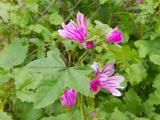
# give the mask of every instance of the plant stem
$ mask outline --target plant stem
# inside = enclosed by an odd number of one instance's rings
[[[80,109],[82,117],[82,120],[86,120],[85,114],[84,103],[83,99],[83,95],[81,93],[80,100]]]
[[[88,51],[85,51],[79,58],[77,63],[76,63],[78,66],[79,62],[80,64],[83,59],[85,55],[86,56],[88,53]]]

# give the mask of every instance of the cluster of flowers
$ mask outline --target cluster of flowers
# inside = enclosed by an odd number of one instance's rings
[[[62,36],[64,38],[68,38],[73,39],[73,40],[78,42],[84,46],[88,48],[90,48],[94,47],[94,41],[85,41],[88,35],[87,28],[88,30],[88,22],[87,20],[82,13],[78,12],[77,15],[77,25],[72,19],[66,26],[63,22],[62,27],[64,29],[58,30],[60,36]],[[117,29],[119,28],[114,28],[113,30],[106,35],[106,40],[107,38],[108,42],[112,43],[116,42],[114,43],[122,43],[124,39],[123,40],[122,33]]]
[[[92,67],[95,73],[95,79],[91,80],[90,83],[90,89],[95,93],[97,93],[101,88],[105,88],[107,90],[112,93],[113,96],[121,96],[121,94],[118,89],[124,87],[120,86],[121,82],[124,80],[123,76],[118,75],[114,75],[115,71],[115,66],[114,68],[115,63],[114,62],[110,62],[106,64],[102,70],[100,72],[100,67],[99,63],[95,62],[94,61],[91,67]],[[79,42],[82,45],[87,48],[93,48],[95,45],[93,41],[86,41],[86,39],[88,35],[87,28],[88,30],[88,22],[87,20],[82,13],[78,12],[77,15],[77,25],[72,19],[66,26],[63,22],[61,30],[58,30],[60,36],[64,37],[62,38],[67,38],[72,39]],[[77,90],[73,89],[67,89],[69,90],[64,90],[64,92],[60,99],[61,99],[61,101],[62,105],[72,108],[76,101],[77,94]],[[109,32],[106,36],[106,40],[110,43],[122,43],[124,40],[122,34],[118,29],[119,28],[114,28],[113,30]]]

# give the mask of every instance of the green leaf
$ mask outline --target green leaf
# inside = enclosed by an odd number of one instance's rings
[[[89,74],[87,73],[91,72],[91,69],[86,67],[85,68],[81,67],[72,67],[68,69],[64,71],[65,72],[61,75],[65,75],[60,79],[66,82],[65,83],[67,87],[76,89],[81,93],[87,96],[88,96],[92,95],[90,93],[89,83],[90,79],[87,79],[89,78],[84,75]]]
[[[139,97],[133,89],[130,89],[125,95],[123,98],[123,99],[125,103],[126,109],[131,112],[136,113],[138,113],[142,111],[141,99]]]
[[[19,98],[22,102],[26,101],[27,102],[33,102],[35,97],[35,93],[32,91],[35,90],[40,83],[41,80],[43,80],[43,76],[40,74],[36,74],[26,70],[27,69],[21,69],[22,71],[18,73],[17,74],[15,78],[16,92],[17,98]]]
[[[40,120],[44,114],[44,111],[41,109],[34,109],[32,104],[24,102],[21,102],[17,100],[14,105],[16,110],[20,112],[17,112],[16,114],[19,118],[21,120]]]
[[[110,0],[99,0],[100,4],[103,4],[109,1]]]
[[[49,51],[46,58],[41,58],[33,61],[27,65],[26,64],[26,69],[31,72],[30,73],[28,77],[22,74],[22,77],[19,74],[20,78],[19,80],[17,77],[16,82],[16,87],[18,87],[19,89],[19,84],[23,83],[21,86],[25,89],[27,88],[28,92],[30,89],[34,89],[32,87],[30,88],[29,86],[36,85],[37,82],[35,81],[40,81],[37,79],[42,79],[37,75],[41,75],[40,74],[43,76],[43,80],[40,80],[41,82],[37,89],[35,97],[34,106],[36,108],[41,108],[49,105],[55,102],[60,96],[63,92],[64,88],[68,87],[69,88],[73,88],[79,90],[77,91],[87,96],[93,96],[90,92],[89,83],[90,79],[84,75],[86,75],[90,73],[92,68],[84,66],[78,67],[74,67],[66,68],[66,67],[60,55],[59,51]],[[25,79],[27,80],[23,79],[21,78],[27,78]],[[25,83],[30,83],[28,85]],[[28,73],[24,73],[27,74],[28,76]],[[27,81],[25,82],[22,81]],[[24,94],[26,93],[25,91]],[[49,77],[50,75],[50,79]],[[17,83],[18,81],[18,85]]]
[[[140,40],[135,42],[135,45],[138,49],[139,55],[142,59],[143,58],[147,55],[149,51],[147,42],[143,40]]]
[[[151,55],[156,55],[154,54],[158,55],[159,53],[160,47],[158,43],[157,45],[157,41],[159,40],[156,39],[154,40],[149,40],[147,41],[143,40],[139,40],[135,42],[135,46],[139,49],[138,50],[140,57],[144,58],[145,56],[149,55],[150,56]],[[151,57],[152,59],[153,61],[153,56]],[[154,57],[155,60],[155,56]]]
[[[136,63],[139,59],[138,55],[136,51],[132,49],[128,46],[112,45],[108,45],[108,48],[106,48],[106,52],[102,57],[105,61],[106,59],[109,60],[111,59],[116,60],[127,65],[129,65],[130,62],[135,62],[136,60]]]
[[[154,92],[150,94],[148,99],[147,100],[150,104],[155,105],[156,105],[160,104],[160,95],[157,94],[157,90],[156,92]],[[158,90],[158,92],[159,92],[159,91]]]
[[[8,21],[10,18],[10,12],[17,7],[12,6],[10,3],[6,3],[0,2],[0,18],[1,16],[4,22],[8,22]]]
[[[10,69],[17,65],[19,65],[23,63],[25,58],[26,58],[26,53],[27,55],[28,48],[27,46],[23,46],[20,42],[16,41],[12,42],[9,46],[5,47],[5,48],[0,54],[1,58],[0,56],[0,67],[4,68],[5,69]]]
[[[40,108],[45,107],[53,103],[59,98],[62,93],[63,95],[63,91],[65,87],[73,88],[80,92],[81,93],[88,96],[91,96],[89,85],[89,79],[84,75],[90,72],[90,69],[85,69],[81,67],[73,67],[65,70],[58,71],[58,72],[54,74],[56,74],[58,75],[57,78],[51,77],[51,80],[45,80],[41,81],[41,85],[39,86],[37,90],[35,99],[34,104],[35,108]]]
[[[40,85],[42,86],[39,86],[36,92],[35,100],[34,103],[34,107],[36,108],[40,108],[45,107],[55,102],[59,97],[62,93],[65,86],[64,85],[63,81],[46,80],[44,80],[42,84]]]
[[[50,51],[47,53],[47,57],[45,58],[41,58],[33,61],[27,65],[26,64],[26,68],[32,70],[30,71],[43,72],[41,73],[46,72],[55,72],[61,70],[65,68],[65,64],[62,59],[61,60],[60,53],[57,51]]]
[[[142,118],[138,117],[133,120],[151,120],[147,118],[144,118],[140,117]]]
[[[0,111],[0,120],[12,120],[11,116],[7,115],[8,114],[2,111]]]
[[[128,76],[127,77],[129,82],[133,85],[138,84],[144,79],[147,77],[147,71],[145,67],[144,68],[143,64],[139,63],[135,63],[137,64],[132,64],[128,70],[128,72],[127,70]]]
[[[99,36],[106,36],[106,34],[110,32],[112,29],[109,25],[101,23],[101,22],[96,20],[95,23],[96,24],[95,28],[94,28],[96,32],[98,35]]]
[[[49,29],[46,27],[40,24],[33,24],[35,25],[30,25],[29,28],[31,31],[35,31],[34,32],[39,34],[43,36],[44,40],[44,41],[49,42],[52,40],[52,36],[50,35],[52,35]]]
[[[158,74],[155,79],[153,83],[153,87],[157,89],[158,90],[160,90],[160,74]]]
[[[61,15],[57,14],[59,13],[55,11],[49,16],[49,21],[50,23],[55,25],[59,25],[63,23],[63,19]]]
[[[53,116],[43,118],[40,120],[82,120],[81,115],[79,111],[76,110],[74,111],[71,113],[72,112],[64,113],[60,114],[55,117]]]
[[[4,71],[0,69],[0,84],[8,81],[8,79],[9,81],[11,77],[9,73],[7,73]]]
[[[34,13],[38,13],[38,4],[37,3],[33,1],[33,2],[30,3],[30,2],[27,3],[26,1],[26,4],[25,4],[29,11],[33,12]]]
[[[154,54],[152,55],[150,55],[150,60],[155,64],[160,65],[160,55]]]
[[[121,112],[116,108],[115,109],[113,113],[112,112],[111,119],[109,120],[130,120],[128,116],[125,114]]]

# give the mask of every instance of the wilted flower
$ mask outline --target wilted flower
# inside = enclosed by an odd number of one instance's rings
[[[124,40],[122,34],[118,29],[119,28],[115,28],[107,34],[106,39],[111,43],[122,43]]]
[[[94,92],[96,93],[97,92],[102,88],[104,88],[110,92],[111,92],[113,96],[121,96],[121,94],[119,90],[117,89],[122,88],[124,87],[120,86],[121,83],[124,79],[124,77],[119,75],[114,75],[115,70],[114,65],[114,63],[112,62],[106,64],[104,68],[103,68],[101,72],[100,71],[100,67],[99,69],[98,63],[96,63],[94,62],[92,66],[91,66],[95,72],[96,76],[96,79],[90,81],[90,87],[93,91]]]
[[[64,90],[64,92],[62,96],[60,97],[62,105],[66,106],[70,108],[72,108],[76,101],[77,91],[74,89],[70,89],[68,90]]]
[[[143,0],[136,0],[136,3],[140,4],[142,1]]]
[[[82,13],[78,12],[77,15],[77,25],[72,19],[66,26],[63,22],[62,27],[63,29],[62,30],[58,30],[60,36],[65,37],[63,38],[68,38],[81,42],[83,42],[87,36],[88,21],[87,20]]]

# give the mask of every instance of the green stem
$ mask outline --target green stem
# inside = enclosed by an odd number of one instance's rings
[[[80,57],[78,60],[79,61],[75,64],[79,65],[77,64],[81,63],[82,59],[83,61],[84,56],[88,54],[88,51],[85,51]]]
[[[80,100],[80,109],[82,117],[82,120],[86,120],[85,111],[84,106],[83,95],[81,93]]]

